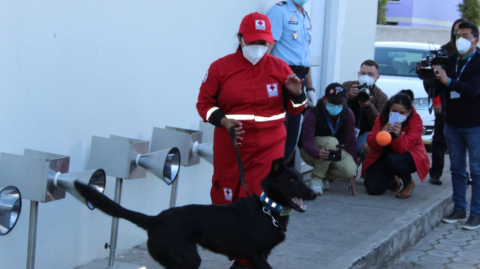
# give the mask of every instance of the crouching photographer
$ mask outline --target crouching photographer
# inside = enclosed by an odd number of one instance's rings
[[[342,85],[337,83],[332,83],[326,88],[324,97],[318,101],[316,107],[312,108],[307,108],[304,115],[301,137],[298,144],[302,159],[308,164],[314,167],[311,176],[310,187],[319,195],[323,195],[323,191],[329,189],[329,181],[338,178],[346,178],[350,179],[349,188],[355,196],[354,176],[358,167],[355,162],[356,154],[355,119],[353,113],[346,104],[346,91]]]
[[[348,90],[346,93],[348,106],[354,114],[355,118],[355,123],[357,138],[357,144],[356,153],[358,158],[357,162],[359,165],[369,151],[366,139],[374,124],[376,117],[383,108],[388,99],[387,95],[375,85],[376,82],[379,78],[379,66],[374,60],[366,60],[361,64],[357,81],[348,81],[343,83],[344,88]]]
[[[367,142],[371,150],[365,159],[362,171],[362,176],[365,180],[365,188],[370,195],[380,195],[384,193],[389,189],[393,191],[399,191],[403,182],[403,187],[396,197],[405,199],[410,197],[415,187],[415,183],[412,179],[412,173],[417,172],[422,182],[428,173],[429,167],[429,159],[421,137],[423,130],[423,123],[412,104],[414,97],[412,90],[403,90],[395,95],[388,101],[380,115],[377,118],[374,126],[367,138]]]

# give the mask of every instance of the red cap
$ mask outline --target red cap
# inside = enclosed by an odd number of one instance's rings
[[[253,42],[259,40],[263,40],[268,42],[272,44],[274,43],[273,37],[271,31],[271,24],[267,16],[256,12],[247,15],[243,19],[240,26],[239,31],[243,36],[244,40],[248,42]]]

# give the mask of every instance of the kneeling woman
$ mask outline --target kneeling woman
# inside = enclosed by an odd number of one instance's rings
[[[397,194],[396,198],[409,198],[415,188],[415,184],[412,178],[412,173],[417,172],[422,182],[428,174],[430,163],[422,138],[423,126],[422,120],[412,105],[412,101],[414,97],[413,92],[409,90],[402,90],[401,92],[393,96],[386,104],[382,112],[377,117],[373,128],[367,138],[367,143],[371,150],[365,159],[362,171],[362,176],[365,180],[365,186],[368,193],[372,195],[379,195],[384,193],[389,189],[398,190],[400,186],[400,180],[403,181],[403,189]],[[392,136],[392,140],[390,144],[386,146],[380,146],[375,137],[379,131],[384,131],[389,132]],[[399,119],[393,124],[389,122],[390,112],[396,112],[400,114]]]

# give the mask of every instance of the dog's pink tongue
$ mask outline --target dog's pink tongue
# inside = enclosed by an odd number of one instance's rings
[[[296,198],[293,198],[297,205],[298,205],[302,208],[305,208],[305,204],[304,204],[302,199],[298,198],[294,197]]]

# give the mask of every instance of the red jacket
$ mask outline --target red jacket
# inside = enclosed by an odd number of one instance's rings
[[[422,182],[423,182],[429,172],[430,162],[422,138],[423,128],[423,124],[422,120],[414,108],[412,106],[412,115],[409,120],[409,124],[402,129],[399,137],[393,140],[390,145],[394,152],[401,154],[408,152],[411,154],[416,166],[417,172]],[[371,165],[381,156],[384,147],[379,145],[376,141],[376,136],[383,126],[380,121],[381,113],[376,119],[372,130],[367,137],[367,143],[371,150],[364,160],[362,171],[362,177],[364,176],[365,172],[368,168]]]
[[[288,75],[293,73],[288,65],[282,60],[273,56],[266,54],[256,65],[252,65],[249,61],[245,59],[241,51],[237,49],[236,53],[225,56],[212,63],[207,73],[201,86],[197,104],[197,110],[204,121],[209,121],[215,124],[210,117],[215,114],[219,114],[219,109],[227,118],[255,122],[258,126],[267,127],[285,121],[284,98],[288,98],[287,102],[289,114],[297,114],[304,110],[306,102],[306,96],[303,94],[292,100],[292,96],[284,96],[283,87]]]

